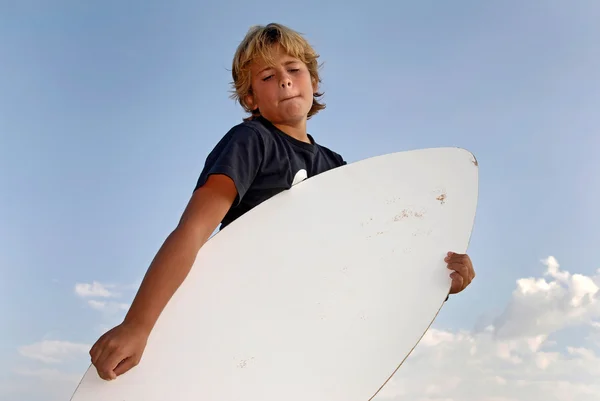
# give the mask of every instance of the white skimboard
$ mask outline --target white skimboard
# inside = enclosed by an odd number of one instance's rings
[[[317,175],[266,201],[212,237],[202,248],[188,277],[166,307],[153,330],[140,364],[111,382],[101,380],[93,366],[87,371],[71,400],[75,401],[366,401],[374,397],[421,339],[444,303],[451,282],[444,258],[448,250],[466,254],[474,221],[478,194],[478,166],[473,154],[458,148],[438,148],[394,153],[364,160]]]

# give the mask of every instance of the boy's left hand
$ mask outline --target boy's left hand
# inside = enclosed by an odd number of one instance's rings
[[[447,264],[448,269],[453,270],[450,276],[452,279],[450,294],[455,294],[464,290],[472,281],[475,277],[475,274],[472,263],[469,256],[465,254],[460,254],[452,252],[448,252],[448,256],[444,259]]]

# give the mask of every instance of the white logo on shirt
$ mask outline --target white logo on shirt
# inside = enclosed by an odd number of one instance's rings
[[[293,180],[292,185],[293,186],[303,181],[307,178],[307,171],[304,169],[300,169],[295,175]]]

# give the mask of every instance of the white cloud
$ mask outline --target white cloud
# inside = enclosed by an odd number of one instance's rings
[[[99,310],[101,310],[105,308],[106,304],[106,302],[93,300],[89,300],[88,303],[88,305],[94,309]]]
[[[482,330],[466,330],[454,332],[433,328],[428,331],[413,353],[375,400],[458,401],[526,401],[533,400],[556,401],[596,401],[600,399],[600,352],[594,349],[600,344],[600,307],[599,276],[590,277],[561,270],[556,258],[550,257],[542,261],[547,268],[542,277],[518,279],[511,301],[495,323]],[[590,332],[583,344],[574,344],[560,335],[562,331],[574,327],[583,333]]]
[[[21,347],[18,350],[21,355],[27,358],[50,364],[60,363],[66,360],[80,357],[83,355],[87,354],[91,346],[86,344],[74,343],[66,341],[52,340],[46,340]]]
[[[532,342],[537,345],[538,341],[525,337],[517,340],[501,341],[495,339],[492,332],[468,333],[452,333],[432,328],[420,344],[384,390],[377,396],[376,400],[414,400],[429,401],[445,399],[459,401],[535,400],[562,401],[574,400],[583,401],[600,399],[600,384],[597,380],[600,374],[600,358],[594,350],[585,347],[555,346],[544,343],[531,347]]]
[[[19,347],[18,351],[24,358],[29,359],[30,363],[24,361],[18,361],[16,366],[11,369],[12,376],[7,377],[4,381],[0,381],[0,399],[57,400],[69,399],[89,364],[89,351],[91,345],[57,340],[44,340],[39,342]]]
[[[558,263],[555,258],[551,256],[542,262],[548,267],[542,278],[525,278],[519,279],[511,301],[504,313],[495,320],[495,335],[499,338],[517,338],[525,336],[531,337],[548,334],[560,329],[589,324],[594,319],[600,317],[600,307],[599,288],[595,282],[600,277],[590,277],[579,274],[572,274],[566,271],[561,271]]]
[[[120,311],[129,310],[130,304],[125,303],[111,302],[92,300],[88,300],[88,305],[94,309],[110,313],[115,313]]]
[[[430,329],[412,354],[374,401],[528,401],[533,400],[556,401],[596,401],[600,399],[600,320],[600,290],[600,274],[591,277],[562,270],[554,257],[543,260],[546,269],[537,277],[518,279],[511,301],[493,323],[482,329],[450,331],[434,327]],[[48,365],[75,358],[87,363],[89,346],[62,341],[44,341],[20,348],[21,355]],[[34,368],[16,370],[26,380],[38,380],[39,389],[54,388],[57,393],[68,394],[74,389],[73,384],[76,376],[60,370]],[[105,313],[109,308],[126,309],[128,305],[110,301],[104,296],[100,300],[88,299],[88,305]],[[563,331],[575,327],[584,335],[570,341]]]
[[[122,314],[123,312],[129,310],[130,304],[124,302],[120,302],[109,300],[116,298],[121,298],[122,294],[119,290],[124,291],[128,291],[134,288],[130,285],[105,284],[95,281],[91,283],[77,283],[75,286],[75,293],[82,298],[88,298],[86,304],[93,309],[102,312],[105,318],[111,319]]]
[[[114,288],[114,286],[102,284],[95,281],[91,283],[77,283],[75,286],[75,293],[81,297],[99,297],[104,298],[115,297],[119,295],[111,291],[110,288]]]

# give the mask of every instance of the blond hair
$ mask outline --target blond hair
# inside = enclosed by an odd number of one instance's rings
[[[271,23],[265,26],[258,25],[251,27],[235,52],[232,65],[232,93],[231,98],[239,102],[243,109],[252,115],[243,120],[249,120],[260,115],[259,110],[252,110],[245,101],[246,96],[252,93],[251,80],[251,65],[254,60],[263,60],[268,64],[272,64],[271,48],[275,45],[279,45],[289,55],[302,61],[307,67],[313,83],[318,85],[321,81],[318,70],[319,66],[317,60],[319,56],[303,36],[299,33],[278,23]],[[318,92],[313,94],[313,103],[308,115],[308,119],[325,108],[325,104],[318,100],[324,93]]]

